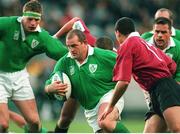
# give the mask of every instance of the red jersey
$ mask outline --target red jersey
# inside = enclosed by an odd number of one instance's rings
[[[87,40],[88,44],[92,46],[95,46],[96,39],[90,32],[90,31],[85,24],[82,19],[78,18],[80,19],[78,20],[74,23],[72,28],[75,29],[77,29],[83,32],[84,32],[85,35]]]
[[[130,83],[131,75],[132,74],[135,80],[143,89],[148,91],[150,89],[154,82],[161,78],[167,77],[171,77],[174,72],[175,72],[176,68],[176,63],[169,57],[159,49],[154,47],[152,44],[148,44],[145,40],[136,35],[140,35],[136,32],[132,32],[129,36],[120,47],[117,52],[118,56],[116,60],[116,64],[114,68],[114,75],[113,80],[116,81],[129,81]]]

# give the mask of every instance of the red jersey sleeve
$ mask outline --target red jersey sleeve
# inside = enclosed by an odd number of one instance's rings
[[[91,34],[89,29],[88,28],[85,24],[83,20],[80,18],[74,23],[72,28],[74,29],[78,29],[82,31],[82,33],[83,31],[85,35],[87,40],[88,44],[92,46],[95,46],[96,38]]]
[[[132,53],[132,48],[127,48],[129,49],[125,48],[128,46],[125,44],[119,48],[117,52],[118,54],[118,58],[117,56],[116,63],[114,69],[114,75],[113,80],[116,81],[120,81],[118,80],[124,81],[128,81],[129,83],[131,79],[132,69],[133,58]]]

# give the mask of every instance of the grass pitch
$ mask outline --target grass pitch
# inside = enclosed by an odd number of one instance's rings
[[[86,119],[76,119],[78,120],[74,120],[70,127],[69,132],[72,133],[93,133],[92,129],[88,125],[86,121],[84,120]],[[144,125],[144,122],[142,118],[142,120],[134,119],[127,119],[122,121],[125,126],[131,131],[129,132],[138,133],[142,133]],[[56,126],[56,121],[43,121],[43,126],[47,128],[49,130],[54,130],[55,124]],[[21,133],[25,132],[20,128],[15,124],[11,122],[10,123],[10,132]]]

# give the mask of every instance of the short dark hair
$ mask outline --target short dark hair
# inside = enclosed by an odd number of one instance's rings
[[[123,17],[121,18],[116,22],[115,27],[115,31],[119,31],[121,34],[126,35],[130,34],[130,33],[135,31],[135,27],[134,23],[132,19],[127,17]]]
[[[99,37],[96,41],[96,47],[104,49],[113,50],[114,44],[113,40],[106,36],[102,36],[104,37]]]
[[[78,38],[80,42],[87,42],[86,39],[86,38],[85,34],[81,31],[77,29],[72,29],[74,30],[69,31],[66,37],[67,39],[71,39],[72,38],[76,35]]]
[[[42,12],[43,8],[42,10],[42,4],[41,6],[40,2],[37,1],[39,0],[31,0],[26,3],[25,4],[23,7],[23,12],[30,11],[40,13],[42,14],[43,10]]]
[[[162,17],[158,17],[160,18],[155,19],[154,24],[164,24],[162,25],[167,24],[168,24],[170,30],[172,25],[171,22],[168,18]]]

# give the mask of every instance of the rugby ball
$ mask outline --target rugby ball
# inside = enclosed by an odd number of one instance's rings
[[[71,93],[71,83],[69,77],[63,72],[59,71],[57,72],[52,76],[51,83],[54,83],[56,81],[61,81],[63,83],[67,83],[68,87],[67,88],[67,93],[66,91],[65,96],[57,95],[59,94],[54,94],[54,96],[57,100],[64,101],[68,99],[70,97]]]

